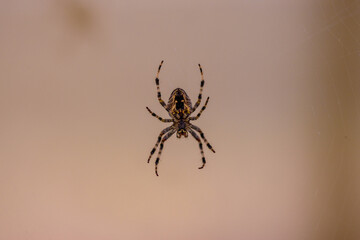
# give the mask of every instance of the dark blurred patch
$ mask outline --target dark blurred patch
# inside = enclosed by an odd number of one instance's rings
[[[81,34],[87,34],[91,32],[93,30],[94,26],[94,15],[93,15],[91,7],[87,4],[83,2],[81,2],[77,0],[61,0],[59,2],[65,15],[65,19],[67,23],[72,30]]]

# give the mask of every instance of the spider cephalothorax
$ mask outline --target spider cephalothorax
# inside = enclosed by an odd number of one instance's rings
[[[184,136],[186,138],[188,137],[188,133],[186,129],[186,123],[185,121],[181,119],[175,126],[175,127],[177,130],[177,138],[181,138],[181,136]]]
[[[160,103],[166,110],[170,114],[171,119],[164,119],[160,117],[154,113],[147,107],[146,107],[149,112],[155,117],[164,122],[171,122],[174,124],[168,127],[161,131],[155,146],[152,150],[148,159],[148,163],[150,161],[151,157],[155,152],[160,143],[160,147],[158,156],[155,162],[155,172],[158,177],[157,168],[162,150],[164,145],[164,142],[176,132],[177,139],[182,137],[180,136],[188,137],[188,132],[198,141],[203,163],[199,169],[201,169],[205,166],[206,162],[204,155],[202,142],[201,141],[201,137],[211,151],[215,152],[211,145],[207,141],[201,129],[194,125],[190,123],[190,120],[196,120],[200,117],[201,113],[205,110],[209,99],[208,97],[204,105],[199,112],[195,117],[189,117],[197,108],[200,105],[202,97],[202,92],[204,84],[203,72],[200,63],[199,66],[201,77],[200,92],[198,96],[198,99],[193,108],[190,98],[182,88],[177,88],[172,92],[170,96],[167,104],[162,100],[161,95],[159,84],[159,74],[163,61],[162,61],[158,69],[157,75],[155,80],[157,88],[157,96]],[[199,137],[196,132],[197,132],[201,135]],[[165,132],[167,134],[164,136]]]

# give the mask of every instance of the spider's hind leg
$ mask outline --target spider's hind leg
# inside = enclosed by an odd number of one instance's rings
[[[157,176],[159,176],[157,170],[158,165],[162,151],[164,144],[165,141],[173,135],[176,131],[174,128],[173,130],[172,130],[165,135],[161,141],[159,150],[157,160],[156,158],[155,165],[155,172]]]
[[[206,162],[204,154],[203,149],[202,143],[199,137],[193,130],[190,129],[188,130],[194,138],[198,141],[200,150],[202,157],[202,163],[203,163],[201,167],[198,168],[201,169],[205,166]]]
[[[200,133],[201,138],[203,139],[209,149],[214,153],[215,153],[215,151],[211,145],[209,143],[205,137],[204,134],[200,128],[196,126],[191,124],[190,127]]]
[[[149,163],[152,156],[155,152],[157,147],[158,147],[159,144],[163,135],[172,129],[173,129],[171,125],[170,127],[168,127],[161,131],[161,132],[158,137],[157,141],[153,149],[152,149],[147,162]]]

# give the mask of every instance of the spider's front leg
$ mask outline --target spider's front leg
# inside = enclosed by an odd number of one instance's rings
[[[215,153],[215,151],[209,143],[205,137],[204,134],[200,128],[194,125],[190,124],[190,127],[196,131],[199,132],[201,137],[207,145],[208,148],[214,153]]]
[[[155,153],[156,149],[158,146],[160,142],[163,135],[172,129],[174,128],[171,126],[169,127],[168,127],[161,131],[161,132],[158,137],[157,141],[153,149],[152,149],[147,162],[149,163],[150,160],[153,154]]]
[[[201,76],[200,92],[198,96],[198,99],[191,111],[192,112],[194,112],[200,104],[201,103],[202,95],[203,87],[205,82],[204,79],[202,68],[200,64],[198,64],[200,70]]]
[[[202,157],[202,161],[203,163],[201,167],[198,168],[201,169],[205,166],[206,162],[204,154],[203,149],[202,143],[199,137],[193,130],[189,129],[188,130],[194,138],[198,141],[200,150]]]
[[[165,135],[161,141],[160,146],[159,153],[158,151],[158,156],[155,162],[155,172],[157,176],[159,176],[157,170],[158,165],[162,151],[164,144],[165,141],[173,135],[176,131],[174,128],[173,130],[172,130]]]
[[[160,65],[159,65],[155,81],[157,88],[157,97],[161,105],[166,109],[166,105],[164,101],[162,100],[161,95],[159,84],[159,75],[162,65],[164,61],[161,61]]]

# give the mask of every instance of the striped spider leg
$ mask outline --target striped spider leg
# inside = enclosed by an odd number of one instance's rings
[[[157,158],[155,162],[155,172],[158,177],[158,170],[157,172],[158,165],[162,151],[164,144],[165,141],[173,135],[176,131],[174,128],[173,130],[171,130],[165,135],[161,141],[159,150]]]
[[[162,100],[161,95],[159,83],[159,75],[162,65],[164,61],[162,60],[158,68],[158,69],[155,81],[157,88],[157,96],[158,100],[162,106],[166,109],[166,105],[164,101]]]
[[[161,140],[163,135],[171,130],[173,130],[173,126],[169,126],[171,127],[168,127],[162,130],[159,135],[156,143],[154,147],[151,151],[147,162],[149,163],[152,156],[155,152]]]
[[[202,157],[202,163],[203,163],[201,167],[198,168],[201,169],[205,166],[206,162],[204,154],[203,147],[202,143],[199,137],[192,129],[188,129],[188,130],[193,137],[198,141],[200,150]]]
[[[201,137],[206,144],[209,149],[214,153],[215,153],[215,151],[209,143],[205,137],[204,134],[200,128],[192,124],[189,126],[196,131],[199,132]]]
[[[147,106],[146,108],[150,113],[150,114],[158,119],[163,122],[173,122],[173,119],[164,119],[161,117],[160,117],[149,109]]]
[[[195,107],[193,107],[191,112],[194,112],[200,104],[201,103],[202,95],[203,88],[205,83],[204,79],[203,72],[202,68],[200,64],[198,64],[200,70],[201,76],[200,93],[199,91],[198,99],[194,106]]]
[[[207,104],[209,100],[209,97],[208,97],[204,105],[201,109],[199,113],[198,113],[196,117],[190,117],[189,120],[196,120],[200,117],[202,113],[206,108]]]

